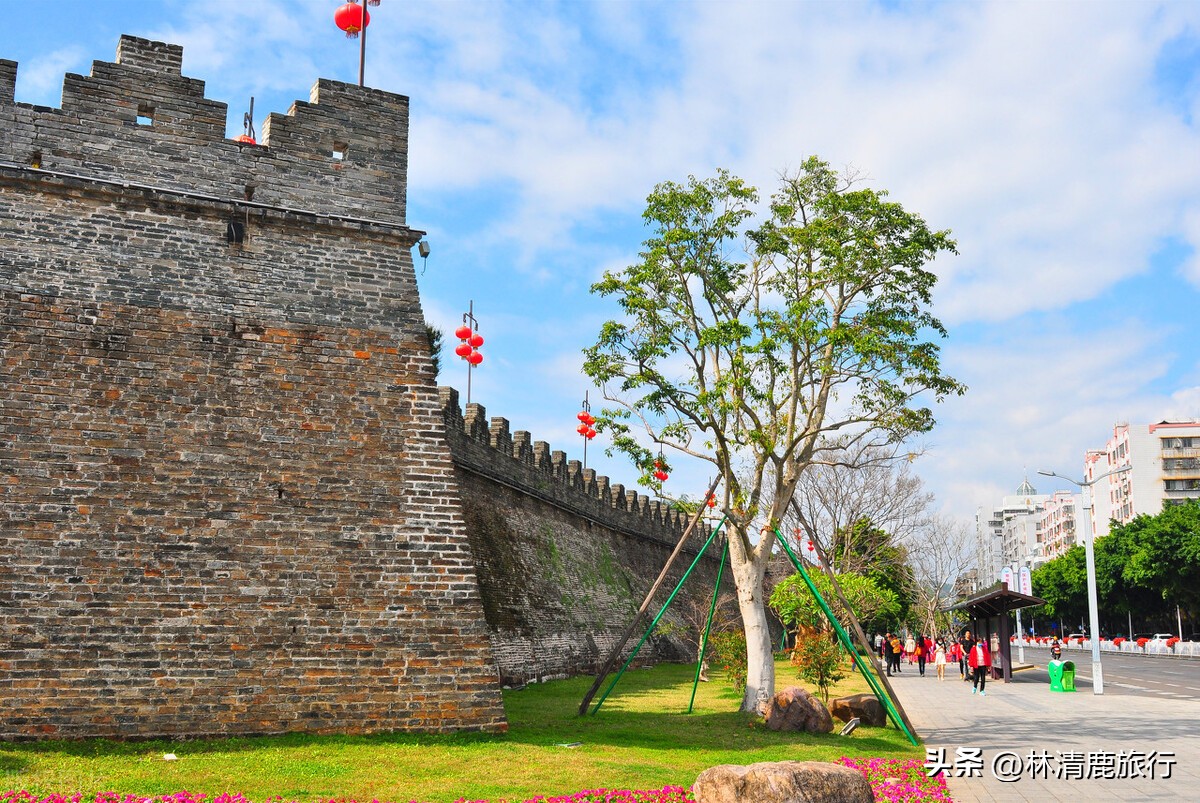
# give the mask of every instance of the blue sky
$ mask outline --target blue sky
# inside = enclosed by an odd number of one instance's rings
[[[367,84],[411,97],[409,225],[427,231],[433,254],[419,277],[426,316],[449,333],[473,299],[487,358],[473,379],[473,400],[575,458],[582,454],[574,416],[588,385],[580,372],[581,352],[616,309],[587,291],[606,269],[631,264],[647,234],[640,221],[645,197],[656,183],[727,168],[769,193],[776,176],[812,154],[857,169],[935,227],[953,230],[961,254],[939,261],[935,311],[949,328],[944,365],[971,390],[938,408],[939,427],[920,442],[926,452],[914,465],[946,513],[969,518],[1016,487],[1027,472],[1042,491],[1053,489],[1038,468],[1080,476],[1084,448],[1103,445],[1115,423],[1200,417],[1200,2],[1165,3],[551,2],[381,0],[368,35]],[[229,132],[236,136],[250,95],[259,120],[305,98],[317,77],[356,81],[358,47],[332,26],[333,0],[58,0],[0,30],[0,57],[19,61],[17,100],[57,107],[64,72],[88,72],[93,60],[112,61],[121,32],[184,45],[184,74],[206,81],[208,97],[230,104]],[[603,436],[589,448],[589,465],[629,484],[634,474],[622,461],[602,458]],[[672,492],[701,493],[707,469],[682,466],[667,485]],[[465,364],[448,354],[441,381],[465,389]]]

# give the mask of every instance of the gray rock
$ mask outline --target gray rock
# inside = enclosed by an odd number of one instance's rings
[[[830,704],[831,715],[844,722],[849,722],[853,717],[858,717],[863,725],[878,727],[885,727],[887,720],[887,715],[884,706],[874,695],[864,693],[834,699]]]
[[[764,714],[767,726],[773,731],[794,731],[816,733],[827,733],[833,730],[833,722],[829,711],[819,699],[801,687],[790,687],[776,693],[768,705]]]
[[[721,765],[707,769],[698,776],[693,786],[693,793],[696,803],[872,803],[873,795],[870,785],[859,771],[832,763],[816,762],[784,761],[759,763],[747,766],[733,765]]]

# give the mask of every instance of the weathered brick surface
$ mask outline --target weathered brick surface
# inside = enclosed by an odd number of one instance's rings
[[[499,680],[514,684],[593,671],[629,620],[685,525],[657,502],[615,486],[472,405],[464,416],[453,391],[435,389],[410,251],[420,234],[404,225],[407,98],[320,80],[311,100],[265,122],[263,147],[225,140],[225,105],[203,98],[203,83],[180,75],[181,48],[123,36],[115,63],[96,62],[89,77],[67,76],[62,110],[13,103],[16,63],[0,60],[0,701],[0,739],[222,735],[238,733],[504,730]],[[654,636],[638,660],[690,659],[678,639]],[[699,566],[684,595],[708,599],[716,573],[715,552]],[[661,604],[703,540],[697,534],[656,602]],[[246,233],[241,245],[226,240],[233,222]]]
[[[503,682],[510,685],[595,672],[623,633],[686,527],[684,518],[661,503],[594,474],[544,442],[532,442],[528,432],[511,433],[505,418],[487,419],[483,406],[470,404],[464,416],[453,388],[441,388],[447,435],[458,476],[468,533],[477,565],[494,655]],[[661,623],[683,627],[682,607],[698,603],[706,611],[716,576],[722,542],[715,541],[698,563]],[[622,655],[626,659],[708,537],[709,528],[702,524],[694,530],[642,624]],[[654,634],[640,650],[636,661],[695,660],[684,638]],[[732,590],[729,574],[724,575],[725,589]]]
[[[201,83],[178,76],[179,48],[123,37],[117,64],[96,63],[91,78],[68,77],[63,111],[11,104],[11,61],[0,67],[0,306],[0,738],[184,736],[291,731],[502,730],[505,726],[497,678],[433,378],[409,249],[420,234],[403,226],[406,99],[321,81],[319,101],[273,122],[271,148],[240,147],[224,139],[224,106],[203,99]],[[351,142],[340,166],[320,150],[325,141]],[[244,245],[225,240],[231,217],[247,227]],[[138,104],[153,108],[153,125],[137,126]],[[253,182],[257,207],[245,204],[244,185]]]

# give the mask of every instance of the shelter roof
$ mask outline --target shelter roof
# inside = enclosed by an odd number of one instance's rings
[[[987,617],[999,615],[1009,611],[1045,604],[1043,599],[1009,590],[1006,583],[1000,582],[954,605],[950,610],[964,610],[976,617]]]

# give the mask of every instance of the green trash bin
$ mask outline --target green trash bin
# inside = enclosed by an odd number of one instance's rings
[[[1050,691],[1055,692],[1075,692],[1075,662],[1051,660],[1048,664],[1048,671],[1050,678]]]

